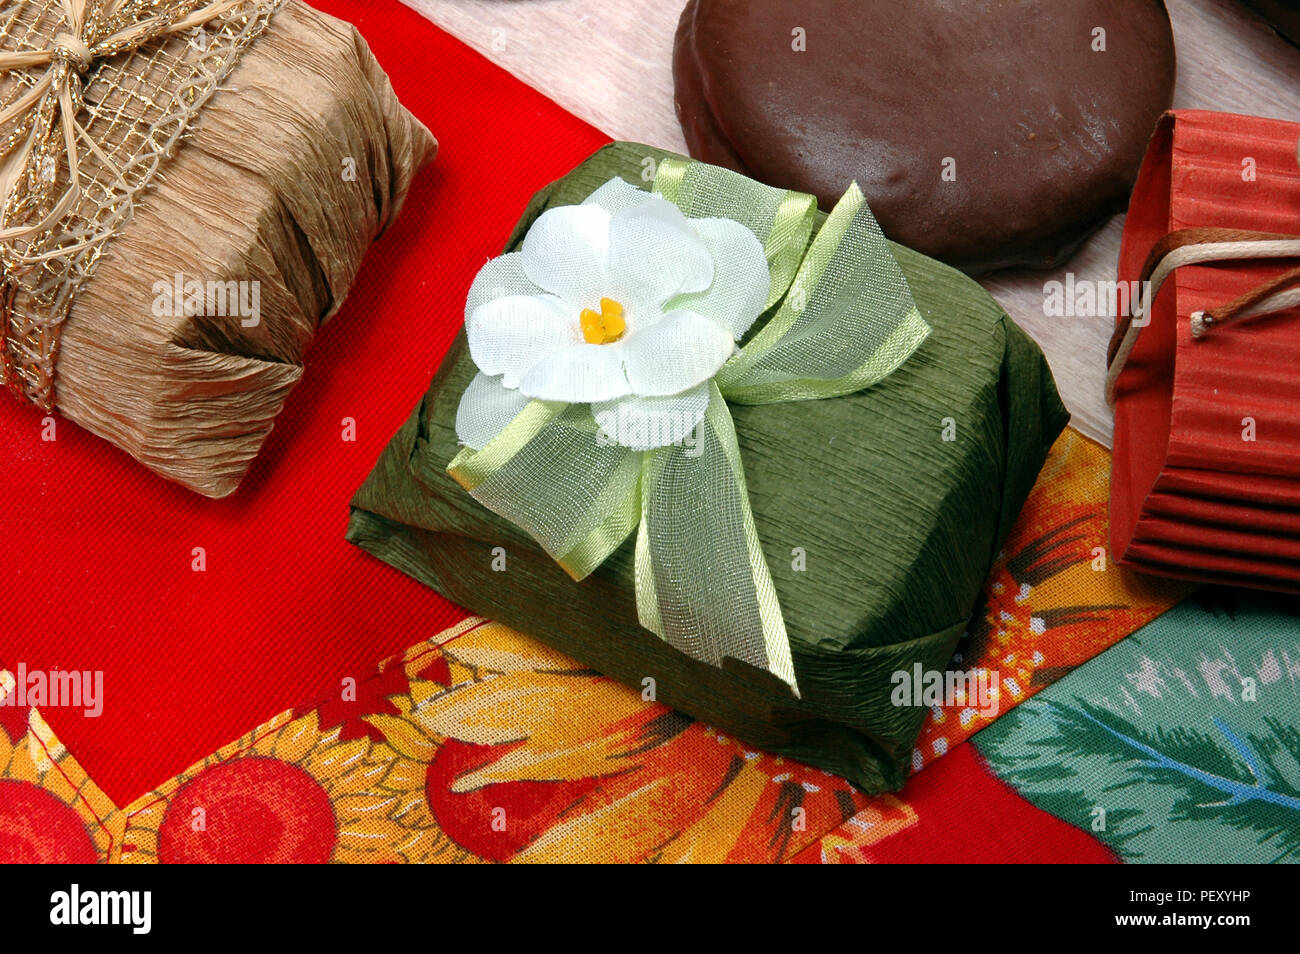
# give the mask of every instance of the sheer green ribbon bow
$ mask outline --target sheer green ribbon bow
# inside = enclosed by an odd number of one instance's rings
[[[636,530],[635,577],[639,622],[678,649],[716,667],[729,657],[775,674],[799,694],[785,623],[753,520],[739,447],[727,402],[752,405],[839,397],[869,387],[892,373],[913,354],[929,333],[898,264],[856,184],[846,192],[809,245],[817,214],[813,196],[769,188],[734,172],[687,160],[661,161],[653,189],[689,217],[727,217],[750,227],[763,245],[772,278],[768,320],[713,378],[706,415],[691,439],[651,451],[638,451],[616,444],[600,431],[589,405],[532,401],[483,449],[464,448],[448,466],[449,473],[480,503],[524,529],[577,581],[591,574]]]

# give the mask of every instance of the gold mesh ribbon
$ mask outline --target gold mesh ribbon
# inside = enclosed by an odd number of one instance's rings
[[[285,0],[18,0],[0,10],[0,192],[5,198],[0,214],[0,328],[3,384],[47,410],[54,406],[54,375],[61,327],[81,286],[88,280],[110,239],[130,220],[134,206],[215,92]]]

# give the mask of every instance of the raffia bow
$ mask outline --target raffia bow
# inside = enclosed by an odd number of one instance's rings
[[[731,171],[693,161],[666,159],[659,166],[653,190],[692,217],[720,216],[746,224],[762,242],[772,277],[769,319],[722,368],[710,384],[710,401],[696,441],[641,452],[603,440],[589,405],[533,401],[482,449],[464,448],[446,469],[477,501],[529,533],[576,580],[590,575],[635,532],[635,590],[640,624],[691,657],[718,667],[731,658],[774,674],[799,694],[785,622],[751,511],[741,455],[728,403],[758,405],[831,398],[854,393],[885,379],[907,361],[929,334],[901,269],[856,184],[844,195],[809,245],[817,208],[812,196],[770,188]]]
[[[48,411],[56,405],[54,381],[64,324],[83,285],[90,279],[107,245],[131,219],[136,204],[195,120],[285,0],[15,0],[0,11],[0,323],[0,384]],[[208,32],[186,37],[201,27]]]
[[[0,75],[46,68],[28,90],[0,113],[0,129],[9,131],[0,144],[0,193],[7,197],[0,220],[0,243],[5,249],[5,270],[27,267],[50,255],[66,254],[67,248],[30,256],[15,252],[13,243],[30,240],[57,224],[81,200],[80,151],[83,146],[106,164],[112,165],[78,122],[85,76],[100,59],[117,55],[201,26],[243,4],[243,0],[62,0],[63,26],[48,49],[0,51]],[[67,189],[55,199],[58,168],[65,159],[69,170]]]

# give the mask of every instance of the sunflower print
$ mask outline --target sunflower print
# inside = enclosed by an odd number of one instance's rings
[[[393,699],[403,716],[381,721],[382,727],[431,755],[427,770],[428,805],[443,832],[457,844],[487,860],[525,862],[757,862],[783,861],[824,832],[861,811],[866,800],[843,779],[760,752],[659,704],[504,626],[485,622],[445,646],[447,683],[413,677],[407,699]]]
[[[118,857],[123,862],[327,862],[782,861],[865,809],[868,801],[842,779],[756,750],[656,703],[501,625],[471,619],[434,642],[420,644],[383,666],[356,694],[353,710],[335,700],[301,713],[285,712],[127,807],[127,827]]]
[[[335,696],[277,716],[119,811],[95,788],[34,711],[15,722],[14,709],[0,709],[0,786],[18,785],[0,797],[0,850],[45,858],[155,863],[212,862],[749,862],[870,860],[876,844],[920,822],[904,796],[865,797],[842,778],[759,751],[651,700],[504,626],[473,617],[395,657]],[[1001,690],[995,712],[985,717],[965,699],[932,710],[913,755],[918,770],[1012,707],[1171,607],[1190,589],[1183,584],[1141,580],[1105,560],[1108,454],[1085,438],[1069,431],[1059,440],[997,564],[953,663],[954,669],[998,671]]]
[[[97,863],[106,860],[120,841],[124,823],[121,813],[92,781],[55,735],[36,708],[0,707],[0,863]],[[14,675],[0,669],[0,697],[6,697],[16,689]]]
[[[356,716],[332,722],[323,712],[338,712],[332,701],[304,713],[284,712],[127,807],[127,825],[119,861],[133,863],[413,863],[473,861],[473,855],[450,842],[437,828],[425,800],[425,767],[435,749],[406,729],[403,721],[385,712],[364,714],[374,698],[362,691]],[[395,673],[404,686],[408,666],[415,673],[440,666],[426,642],[380,667],[368,682],[392,687]],[[409,704],[409,696],[396,695],[396,704]]]

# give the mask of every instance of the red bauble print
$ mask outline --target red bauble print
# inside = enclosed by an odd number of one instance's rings
[[[544,833],[601,786],[602,780],[597,778],[557,781],[509,781],[462,793],[452,792],[456,779],[501,757],[519,745],[477,745],[448,738],[428,767],[426,778],[426,795],[430,809],[443,832],[458,845],[486,859],[505,862]],[[503,826],[494,827],[495,812],[508,822]]]
[[[98,862],[98,852],[80,817],[75,810],[48,792],[28,782],[0,778],[0,864],[45,863],[63,863],[92,864]]]
[[[158,855],[161,863],[247,863],[304,864],[329,862],[337,837],[335,818],[328,794],[309,773],[295,765],[270,758],[250,756],[211,766],[183,785],[173,797],[159,830]]]

